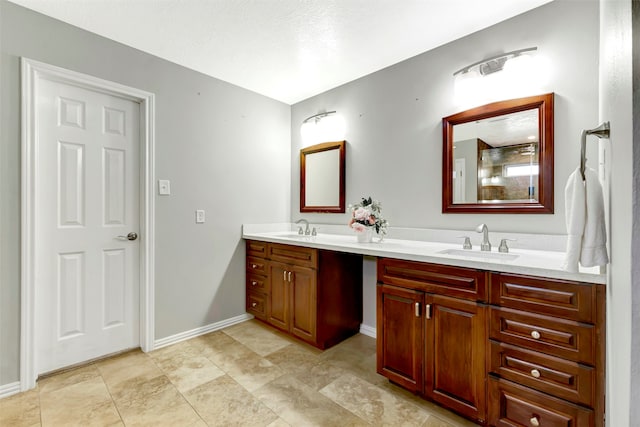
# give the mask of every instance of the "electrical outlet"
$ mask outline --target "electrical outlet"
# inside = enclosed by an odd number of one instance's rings
[[[196,223],[204,223],[205,221],[205,211],[203,210],[196,210]]]
[[[158,180],[158,189],[159,195],[170,195],[170,181],[168,180]]]

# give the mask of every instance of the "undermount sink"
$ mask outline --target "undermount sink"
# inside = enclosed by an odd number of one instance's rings
[[[310,235],[298,234],[298,232],[294,231],[289,231],[291,232],[273,233],[272,236],[274,237],[291,238],[296,239],[300,239],[312,237]]]
[[[497,260],[512,261],[518,258],[520,256],[516,254],[503,253],[499,252],[478,251],[458,249],[448,249],[437,252],[440,254],[443,254],[466,257],[470,257],[475,258],[489,260]]]

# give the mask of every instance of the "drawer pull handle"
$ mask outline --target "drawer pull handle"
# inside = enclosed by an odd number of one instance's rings
[[[289,271],[288,274],[288,281],[291,282],[292,273]]]
[[[257,284],[257,282],[256,281],[252,281],[252,286],[256,286]]]
[[[257,268],[257,265],[256,264],[252,264],[252,268],[255,269]]]
[[[539,378],[541,374],[540,375],[540,371],[536,369],[532,369],[531,371],[531,375],[535,378]]]
[[[538,417],[534,416],[530,419],[530,424],[535,427],[538,427],[540,424]]]
[[[541,336],[539,332],[535,330],[531,332],[531,337],[535,339],[539,339]]]
[[[420,304],[421,303],[417,302],[415,304],[415,317],[420,317]]]
[[[255,303],[254,301],[252,304],[252,308],[253,306],[255,308],[257,305],[256,301]]]
[[[288,271],[283,271],[283,281],[286,282],[287,280],[286,276],[287,272]]]

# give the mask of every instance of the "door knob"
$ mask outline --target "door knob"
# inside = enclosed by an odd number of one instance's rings
[[[119,239],[133,241],[137,239],[138,237],[137,233],[133,232],[129,232],[126,236],[121,235],[117,236]]]

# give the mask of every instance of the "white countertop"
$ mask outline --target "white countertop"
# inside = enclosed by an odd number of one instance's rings
[[[358,243],[354,234],[335,234],[336,226],[320,226],[320,231],[317,236],[299,236],[295,231],[297,227],[291,224],[244,224],[242,237],[246,239],[308,247],[343,252],[353,253],[375,257],[384,257],[465,267],[500,272],[521,274],[601,284],[606,283],[606,275],[600,273],[600,268],[588,268],[580,267],[579,273],[570,273],[561,268],[565,252],[519,248],[511,248],[508,255],[517,255],[516,259],[501,259],[496,244],[489,255],[480,251],[476,243],[468,255],[464,250],[454,254],[440,253],[447,250],[462,250],[462,244],[439,241],[410,240],[387,238],[380,242],[376,236],[371,243]],[[465,233],[447,230],[429,230],[431,234],[439,237]],[[553,241],[547,236],[539,235],[543,243]],[[530,234],[521,240],[535,240]],[[328,228],[331,232],[321,232]],[[442,238],[437,240],[447,240]]]

